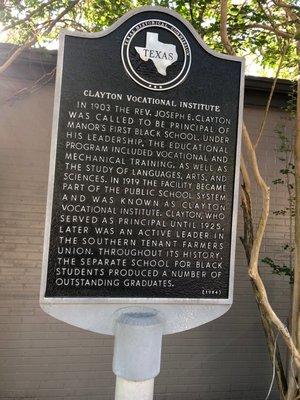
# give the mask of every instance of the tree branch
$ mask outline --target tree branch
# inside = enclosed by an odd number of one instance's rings
[[[4,73],[9,66],[18,58],[23,51],[31,46],[36,43],[37,39],[37,35],[32,36],[27,42],[18,48],[0,67],[0,74]],[[53,20],[49,22],[48,28],[43,32],[43,35],[46,35],[50,33],[53,28],[63,17],[65,15],[81,0],[74,0]]]
[[[298,11],[300,11],[300,6],[299,6],[292,4],[288,4],[281,1],[282,2],[278,2],[281,3],[282,7],[289,9],[293,9],[292,10],[294,9]]]
[[[290,39],[294,37],[295,36],[291,34],[281,30],[269,25],[256,23],[257,24],[249,24],[244,28],[255,28],[264,30],[272,32],[277,36],[287,39]]]
[[[51,31],[56,24],[70,11],[82,0],[73,0],[75,1],[71,1],[69,5],[53,20],[52,20],[50,24],[43,34],[44,35],[46,35],[51,32]]]
[[[0,32],[1,33],[2,33],[15,27],[27,21],[33,16],[43,9],[49,5],[50,5],[56,1],[58,0],[50,0],[47,2],[42,4],[37,8],[35,9],[24,18],[25,19],[18,20],[10,25],[7,26],[3,28]]]
[[[2,104],[10,103],[24,97],[24,96],[32,94],[36,92],[46,85],[55,78],[56,67],[55,66],[50,72],[46,73],[33,83],[33,85],[28,87],[25,87],[19,90],[11,96],[7,98],[0,102],[0,106],[4,105]]]
[[[16,49],[13,53],[0,67],[0,74],[1,74],[6,71],[6,70],[20,55],[23,51],[31,46],[36,43],[37,40],[35,35],[29,39],[26,43]]]
[[[65,18],[60,21],[67,24],[68,23],[70,23],[71,24],[67,26],[69,26],[76,27],[82,29],[83,31],[90,32],[90,29],[77,21],[67,18]]]
[[[195,23],[193,11],[193,0],[189,0],[189,9],[191,21],[193,25],[194,27],[195,25]]]
[[[282,363],[279,348],[275,344],[276,341],[271,322],[262,306],[259,302],[259,292],[253,281],[251,281],[255,297],[259,311],[264,332],[267,339],[267,344],[271,361],[273,362],[273,355],[276,350],[275,363],[275,371],[278,384],[279,393],[282,400],[285,400],[285,396],[287,391],[287,382],[286,377]],[[251,257],[251,250],[253,246],[254,235],[251,196],[251,184],[249,175],[242,155],[241,160],[241,168],[243,179],[241,194],[242,203],[241,206],[243,211],[244,225],[244,235],[240,238],[244,248],[248,264],[249,265]]]
[[[251,193],[251,184],[249,175],[244,159],[243,155],[241,155],[241,162],[240,167],[244,183],[245,189],[248,193]]]
[[[294,12],[293,9],[300,10],[300,7],[288,4],[285,2],[281,0],[273,0],[274,4],[279,7],[284,8],[288,15],[294,23],[295,22],[300,21],[299,15]]]
[[[220,29],[221,39],[224,46],[228,54],[232,55],[236,55],[234,48],[232,46],[228,37],[227,29],[227,25],[228,5],[227,0],[221,0],[221,12]]]
[[[255,150],[260,141],[263,134],[263,133],[267,119],[271,103],[275,89],[279,75],[284,59],[285,56],[289,45],[289,43],[287,43],[284,48],[281,54],[281,57],[277,68],[275,77],[273,81],[267,104],[265,110],[264,115],[259,132],[257,139],[254,145]]]
[[[258,267],[259,254],[269,214],[270,194],[269,188],[260,173],[256,153],[251,141],[248,131],[245,125],[243,125],[243,139],[246,146],[256,182],[262,191],[263,201],[262,213],[259,222],[257,230],[255,234],[248,272],[251,279],[254,283],[259,291],[260,299],[259,303],[261,304],[270,320],[276,327],[281,334],[294,359],[296,365],[300,369],[300,355],[294,343],[288,330],[275,313],[269,302],[266,290],[262,280],[259,274]]]

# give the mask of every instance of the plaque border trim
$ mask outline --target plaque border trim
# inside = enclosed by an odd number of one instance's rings
[[[47,201],[43,251],[42,270],[40,292],[40,304],[74,304],[124,304],[122,305],[155,304],[202,305],[231,305],[233,301],[234,275],[235,265],[235,257],[239,192],[239,175],[241,144],[241,137],[243,118],[244,92],[245,61],[243,57],[233,56],[217,52],[209,48],[191,24],[174,11],[163,7],[153,6],[145,6],[127,12],[108,28],[103,31],[94,33],[71,31],[63,29],[60,34],[59,39],[59,46],[57,60],[57,70],[55,86],[50,158]],[[61,96],[61,90],[63,67],[65,36],[81,37],[88,38],[100,38],[108,35],[129,19],[135,15],[150,11],[163,13],[172,16],[184,24],[197,41],[202,48],[210,54],[217,58],[238,62],[241,64],[240,85],[237,132],[236,153],[236,157],[233,196],[232,217],[231,244],[229,274],[228,297],[220,299],[208,298],[156,298],[124,297],[120,298],[110,297],[45,297],[47,281],[48,265],[48,260],[50,245],[50,233],[51,227],[55,171],[57,142]]]

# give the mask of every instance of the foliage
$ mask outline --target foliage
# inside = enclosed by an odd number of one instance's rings
[[[16,50],[0,68],[0,73],[4,71],[27,46],[44,46],[56,39],[60,28],[64,28],[88,31],[98,31],[105,28],[130,9],[143,5],[160,5],[173,9],[189,20],[209,46],[219,51],[225,51],[232,55],[246,56],[252,61],[261,66],[261,74],[271,73],[275,78],[257,139],[253,139],[244,123],[243,130],[244,145],[247,150],[249,170],[243,154],[241,166],[243,181],[241,194],[244,219],[244,235],[243,242],[248,260],[248,271],[266,335],[269,353],[274,365],[274,369],[281,399],[294,400],[299,398],[299,388],[294,379],[296,375],[293,364],[300,370],[300,351],[296,337],[299,333],[300,251],[300,162],[296,162],[294,170],[292,160],[287,158],[275,184],[283,184],[291,194],[293,190],[291,178],[295,178],[296,184],[295,196],[289,195],[289,206],[282,211],[282,215],[287,213],[296,220],[295,251],[298,261],[295,266],[293,295],[291,315],[291,334],[274,311],[268,299],[267,293],[258,268],[259,254],[269,215],[270,190],[260,171],[256,150],[264,131],[272,97],[278,76],[294,80],[298,75],[300,48],[300,11],[299,0],[191,0],[187,1],[177,0],[170,2],[163,0],[113,0],[3,0],[0,4],[0,22],[4,27],[2,31],[7,34],[7,41],[24,45]],[[283,369],[275,333],[276,329],[280,333],[291,354],[290,380]],[[255,184],[262,195],[261,214],[257,221],[253,220],[251,182],[249,171],[253,174]],[[275,273],[288,274],[288,269],[292,262],[281,265],[271,259],[265,259],[266,263],[272,267]],[[296,133],[295,158],[300,161],[300,117],[298,111]],[[292,254],[293,245],[291,239],[286,250]],[[253,229],[256,221],[257,228]]]
[[[290,265],[286,265],[285,263],[281,264],[277,264],[273,259],[269,257],[266,257],[262,259],[262,262],[268,265],[272,268],[272,272],[275,274],[283,276],[288,276],[291,284],[293,283],[293,271]],[[284,247],[285,249],[285,244]]]
[[[61,28],[65,28],[93,32],[102,30],[109,26],[130,9],[146,5],[153,5],[166,7],[176,11],[189,21],[211,47],[222,52],[224,48],[221,42],[219,33],[220,21],[220,0],[192,0],[188,1],[176,0],[171,2],[164,0],[116,0],[112,1],[104,0],[79,0],[75,1],[65,0],[4,0],[0,5],[0,23],[4,28],[7,42],[22,44],[28,42],[34,37],[35,45],[44,46],[56,39]],[[250,0],[240,1],[233,0],[229,2],[228,15],[228,32],[231,38],[231,42],[239,55],[244,56],[252,55],[249,61],[261,65],[261,74],[274,73],[278,61],[274,54],[280,54],[294,33],[294,25],[286,23],[286,15],[282,8],[277,6],[271,1]],[[295,79],[297,59],[295,43],[291,41],[286,50],[287,54],[279,76],[291,79]],[[278,31],[283,32],[282,36],[277,35]],[[56,21],[52,29],[51,24]],[[62,16],[64,10],[68,11]]]

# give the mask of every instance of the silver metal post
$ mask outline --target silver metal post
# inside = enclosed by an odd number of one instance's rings
[[[149,380],[143,381],[130,381],[117,376],[116,381],[115,400],[153,400],[154,384],[154,378]]]
[[[117,376],[116,383],[115,400],[153,400],[154,377],[157,376],[160,370],[161,348],[163,329],[163,318],[156,309],[131,307],[119,311],[115,325],[115,342],[113,364],[113,371]]]

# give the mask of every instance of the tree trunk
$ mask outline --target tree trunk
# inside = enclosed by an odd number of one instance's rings
[[[255,283],[251,278],[251,282],[255,298],[259,311],[264,332],[266,338],[267,346],[271,363],[275,362],[275,373],[276,381],[280,397],[280,400],[286,400],[287,384],[285,372],[282,363],[281,354],[277,345],[275,352],[275,345],[276,339],[272,328],[272,324],[260,303],[260,295]],[[244,224],[244,235],[240,238],[244,247],[245,252],[248,264],[249,264],[250,260],[253,243],[253,226],[252,209],[250,196],[245,184],[242,184],[242,205]]]

